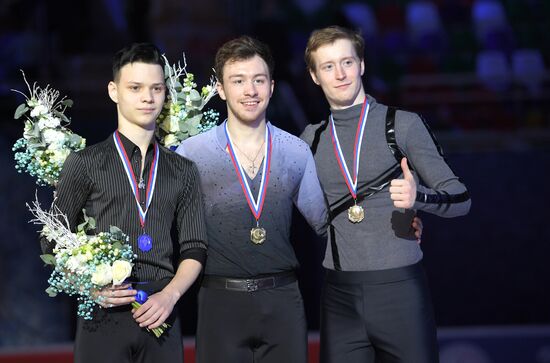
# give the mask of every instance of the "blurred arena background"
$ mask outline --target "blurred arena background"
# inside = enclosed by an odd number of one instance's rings
[[[384,103],[423,114],[443,147],[450,165],[469,188],[473,204],[469,216],[448,220],[421,214],[425,228],[422,243],[439,329],[441,363],[550,363],[550,230],[549,226],[550,104],[550,0],[374,0],[370,1],[288,0],[158,0],[79,0],[4,0],[0,2],[0,190],[0,362],[69,362],[74,329],[75,307],[69,297],[50,298],[44,293],[49,272],[42,265],[35,227],[27,222],[31,217],[24,204],[34,198],[36,187],[30,177],[15,172],[11,145],[22,135],[23,121],[13,119],[13,112],[24,99],[10,89],[26,90],[19,68],[24,70],[29,81],[52,85],[75,102],[68,114],[72,119],[71,129],[87,138],[89,145],[105,139],[116,126],[116,110],[106,93],[111,74],[111,55],[118,49],[132,41],[153,41],[175,62],[185,53],[189,71],[195,74],[199,86],[206,84],[212,74],[213,59],[218,46],[237,35],[248,33],[270,44],[276,58],[275,92],[268,112],[272,123],[298,135],[308,122],[316,123],[327,116],[328,106],[306,71],[302,53],[311,30],[333,24],[359,28],[366,40],[366,91]],[[311,361],[316,361],[316,333],[319,326],[318,302],[323,273],[320,264],[325,248],[297,214],[292,236],[302,265],[300,277],[311,333]],[[195,288],[179,303],[190,350],[196,322]],[[51,189],[39,188],[38,197],[45,202],[51,200]],[[225,104],[216,98],[211,105],[225,117]],[[186,362],[194,361],[189,350]]]

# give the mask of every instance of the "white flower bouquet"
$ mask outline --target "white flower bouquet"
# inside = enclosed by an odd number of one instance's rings
[[[187,65],[184,53],[183,58],[183,67],[178,63],[171,66],[165,56],[165,79],[168,92],[163,109],[157,120],[157,136],[162,144],[166,147],[174,149],[185,139],[210,129],[217,124],[219,117],[219,113],[211,109],[203,111],[204,106],[208,103],[211,98],[217,94],[215,79],[212,77],[209,85],[202,87],[201,92],[197,91],[197,85],[194,81],[194,75],[186,70]]]
[[[50,241],[55,241],[56,245],[53,250],[53,255],[49,254],[41,255],[41,259],[48,265],[52,265],[54,269],[48,281],[49,285],[46,291],[51,298],[62,292],[72,296],[76,295],[79,304],[77,314],[87,320],[91,320],[94,307],[102,302],[103,297],[96,293],[102,288],[108,285],[117,286],[123,283],[131,275],[134,259],[137,257],[128,243],[128,236],[115,226],[111,226],[109,232],[101,232],[96,235],[87,235],[89,231],[95,229],[96,223],[92,217],[87,216],[83,209],[84,222],[78,226],[76,234],[70,231],[67,219],[55,206],[49,211],[44,211],[36,200],[32,206],[27,206],[35,218],[31,222],[43,225],[42,234]],[[138,309],[148,298],[147,293],[139,289],[136,296],[136,301],[132,303],[132,307]],[[165,323],[160,326],[151,330],[158,339],[170,325]]]
[[[35,82],[31,88],[22,72],[29,91],[29,96],[17,90],[11,90],[23,95],[27,101],[17,107],[14,118],[18,119],[25,116],[23,137],[17,140],[12,149],[15,153],[16,169],[20,172],[26,172],[35,177],[37,185],[49,185],[54,186],[58,180],[63,163],[71,151],[77,151],[85,147],[85,139],[67,129],[70,121],[64,113],[68,107],[72,107],[72,101],[64,97],[58,100],[60,94],[57,90],[50,88],[49,85],[44,88],[39,87]]]
[[[118,228],[111,225],[110,232],[101,232],[96,235],[89,235],[85,233],[95,228],[95,220],[84,213],[84,222],[78,226],[76,234],[70,231],[67,219],[55,206],[49,211],[44,211],[36,200],[32,206],[27,206],[35,218],[31,222],[43,225],[42,234],[50,241],[55,241],[53,255],[47,254],[40,256],[47,265],[52,265],[54,269],[48,281],[49,286],[46,290],[50,297],[54,297],[59,293],[65,293],[71,296],[76,295],[79,303],[78,308],[78,315],[88,320],[92,319],[92,313],[95,305],[101,302],[102,298],[97,296],[97,291],[109,284],[116,286],[124,282],[131,274],[133,261],[136,257],[128,243],[128,237]]]

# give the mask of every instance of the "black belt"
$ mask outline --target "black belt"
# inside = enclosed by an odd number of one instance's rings
[[[207,275],[204,276],[202,282],[202,287],[222,289],[230,290],[234,291],[251,292],[284,286],[296,281],[297,279],[294,271],[289,271],[287,272],[254,278],[245,279],[239,278],[229,278],[217,276]]]

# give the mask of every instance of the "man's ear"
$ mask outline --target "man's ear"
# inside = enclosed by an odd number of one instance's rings
[[[273,80],[271,80],[271,87],[270,98],[272,97],[274,89],[275,81]]]
[[[113,102],[118,104],[118,99],[117,86],[115,82],[114,81],[110,81],[108,85],[108,92],[109,96]]]
[[[361,63],[361,76],[365,75],[364,74],[365,68],[364,59],[362,59],[360,65]]]
[[[309,72],[310,75],[312,79],[315,84],[320,85],[320,82],[318,80],[316,75],[314,71],[310,69]]]
[[[217,81],[216,86],[216,88],[221,99],[225,101],[226,101],[225,93],[224,91],[223,84],[221,82]]]

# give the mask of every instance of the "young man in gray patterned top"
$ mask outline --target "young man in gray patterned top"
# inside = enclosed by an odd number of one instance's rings
[[[312,80],[322,88],[331,109],[329,119],[319,124],[309,125],[301,136],[312,148],[319,178],[330,206],[329,241],[323,266],[327,269],[321,309],[321,362],[438,362],[438,354],[435,323],[425,275],[421,266],[422,252],[410,226],[417,209],[444,217],[454,217],[469,213],[470,200],[465,187],[448,166],[428,128],[417,114],[393,109],[379,103],[365,92],[361,78],[364,71],[364,41],[358,33],[339,27],[333,26],[312,32],[304,55]]]

